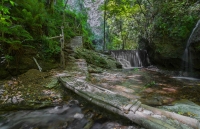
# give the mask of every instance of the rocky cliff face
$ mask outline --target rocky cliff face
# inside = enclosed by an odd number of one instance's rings
[[[81,11],[86,10],[86,12],[88,16],[88,23],[91,28],[91,29],[94,34],[94,38],[95,44],[97,49],[102,49],[103,43],[102,41],[103,37],[103,10],[102,12],[99,8],[104,2],[104,0],[81,0],[83,1],[77,0],[68,0],[68,4],[71,8],[72,10]]]

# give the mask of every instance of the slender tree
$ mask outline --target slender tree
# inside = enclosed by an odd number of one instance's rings
[[[106,49],[106,19],[107,5],[107,0],[104,0],[104,38],[103,47],[103,51],[107,50]]]

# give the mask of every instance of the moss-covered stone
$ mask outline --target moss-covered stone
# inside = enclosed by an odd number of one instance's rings
[[[0,97],[0,111],[8,110],[23,109],[36,109],[45,107],[50,106],[61,103],[63,101],[62,96],[62,90],[59,86],[56,78],[52,76],[53,71],[49,73],[45,72],[41,72],[35,69],[31,69],[17,78],[10,80],[4,82],[1,88],[2,93]]]
[[[4,69],[1,67],[0,70],[1,71],[0,74],[0,78],[5,78],[9,76],[9,72]]]
[[[84,59],[85,59],[88,64],[91,64],[102,68],[109,69],[116,69],[119,64],[113,59],[110,57],[109,56],[98,53],[92,50],[85,49],[81,48],[77,48],[79,49],[76,49],[75,54],[76,52],[75,58]]]
[[[103,69],[99,67],[93,65],[89,65],[88,68],[88,72],[91,73],[102,73],[103,71]]]

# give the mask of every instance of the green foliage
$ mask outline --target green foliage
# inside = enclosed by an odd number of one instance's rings
[[[87,15],[84,13],[79,13],[81,12],[74,13],[74,12],[70,10],[66,10],[66,16],[67,16],[65,20],[66,20],[67,24],[66,23],[66,28],[68,32],[67,34],[66,32],[67,39],[71,39],[73,37],[77,35],[82,35],[84,40],[84,43],[89,43],[90,45],[93,38],[92,35],[92,31],[91,33],[89,26],[88,28],[87,19]]]
[[[11,23],[11,18],[9,14],[10,14],[9,6],[12,5],[10,6],[14,6],[14,2],[11,0],[2,0],[0,3],[1,3],[0,8],[0,25],[3,26],[9,26]],[[7,4],[9,5],[6,5]]]
[[[81,48],[77,48],[79,49],[76,49],[75,53],[76,53],[75,57],[79,59],[79,58],[81,59],[85,59],[88,64],[91,64],[98,67],[109,69],[116,68],[116,61],[111,59],[108,57],[96,52],[95,51]]]
[[[147,88],[155,86],[156,82],[154,81],[152,81],[146,84],[145,85],[146,89]]]
[[[24,26],[27,31],[29,31],[34,38],[36,38],[40,37],[43,33],[42,27],[46,20],[47,13],[44,7],[44,4],[40,2],[37,0],[32,1],[30,0],[15,0],[16,4],[16,7],[12,9],[12,13],[13,13],[19,23]]]
[[[18,56],[18,53],[21,53],[21,49],[23,46],[23,44],[22,43],[27,40],[32,40],[32,36],[30,35],[28,31],[26,31],[22,25],[18,25],[13,23],[16,22],[16,17],[12,16],[10,12],[10,8],[7,7],[12,7],[14,6],[14,2],[12,1],[8,1],[4,0],[1,4],[2,4],[1,9],[2,13],[1,14],[0,28],[0,32],[1,34],[0,39],[2,43],[2,49],[3,47],[2,53],[3,51],[5,55],[13,55]],[[6,4],[5,3],[5,2],[10,2]]]
[[[194,1],[168,1],[150,0],[146,1],[140,0],[109,0],[102,8],[106,13],[106,22],[108,27],[107,29],[109,37],[109,44],[107,45],[109,49],[133,49],[138,47],[136,41],[141,37],[148,41],[145,47],[151,48],[155,53],[167,58],[171,57],[176,58],[181,56],[188,38],[191,32],[199,18],[199,4]]]
[[[13,60],[13,56],[7,55],[5,55],[5,60],[7,63],[8,65],[9,63],[9,62]]]
[[[156,1],[158,2],[152,2],[153,6],[154,4],[154,9],[148,8],[147,9],[148,12],[154,12],[154,19],[147,21],[149,22],[153,25],[150,32],[154,32],[148,34],[150,38],[146,38],[151,42],[151,46],[157,54],[161,55],[161,57],[168,58],[177,58],[181,57],[183,52],[185,48],[185,45],[190,34],[198,19],[198,16],[194,10],[193,12],[189,9],[193,6],[194,6],[193,2],[189,3],[185,1],[183,2],[176,2],[172,1],[168,2]],[[151,16],[152,14],[147,13],[146,16]],[[142,36],[145,37],[145,35]]]
[[[162,9],[162,10],[160,9],[159,15],[156,18],[156,22],[155,26],[160,34],[161,34],[160,37],[162,37],[166,35],[170,37],[168,38],[179,39],[187,39],[198,18],[198,17],[194,15],[188,14],[189,13],[187,9],[189,7],[185,4],[187,3],[182,2],[181,5],[178,1],[177,3],[173,2],[169,2],[167,3],[163,3],[160,5]]]
[[[61,34],[61,26],[65,26],[64,27],[65,42],[68,43],[74,36],[78,35],[82,35],[85,41],[84,42],[85,46],[91,46],[92,35],[87,25],[87,16],[83,13],[78,13],[70,10],[64,5],[63,1],[56,1],[56,4],[52,1],[48,2],[45,0],[1,0],[0,5],[0,32],[1,48],[1,52],[5,55],[9,55],[15,58],[20,58],[24,50],[28,47],[36,48],[44,58],[49,58],[58,55],[60,51],[60,44],[59,39],[52,40],[47,38],[57,36]]]
[[[46,37],[45,36],[41,38],[43,39],[40,39],[41,44],[39,48],[36,48],[40,50],[41,54],[44,59],[49,59],[51,57],[57,56],[60,52],[60,43],[58,41],[54,40],[50,40]]]
[[[139,68],[134,68],[133,71],[137,71],[135,72],[139,71]]]
[[[106,46],[110,49],[132,49],[136,47],[134,40],[136,40],[135,36],[134,38],[135,33],[135,29],[132,25],[136,22],[133,16],[139,12],[139,8],[138,4],[135,3],[135,1],[129,0],[124,0],[120,1],[116,0],[111,0],[104,4],[105,7],[103,8],[106,12],[106,19],[109,33],[108,33],[110,40],[111,44],[110,42],[108,46]]]

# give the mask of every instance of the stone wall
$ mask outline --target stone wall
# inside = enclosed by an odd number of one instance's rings
[[[147,52],[144,50],[111,50],[113,51],[109,51],[111,52],[111,57],[112,55],[115,59],[119,60],[119,59],[121,60],[122,59],[126,61],[130,62],[131,66],[134,67],[146,67],[150,65],[150,63]]]
[[[74,50],[79,47],[83,47],[82,36],[75,36],[72,40],[71,38],[70,45],[73,50]]]

